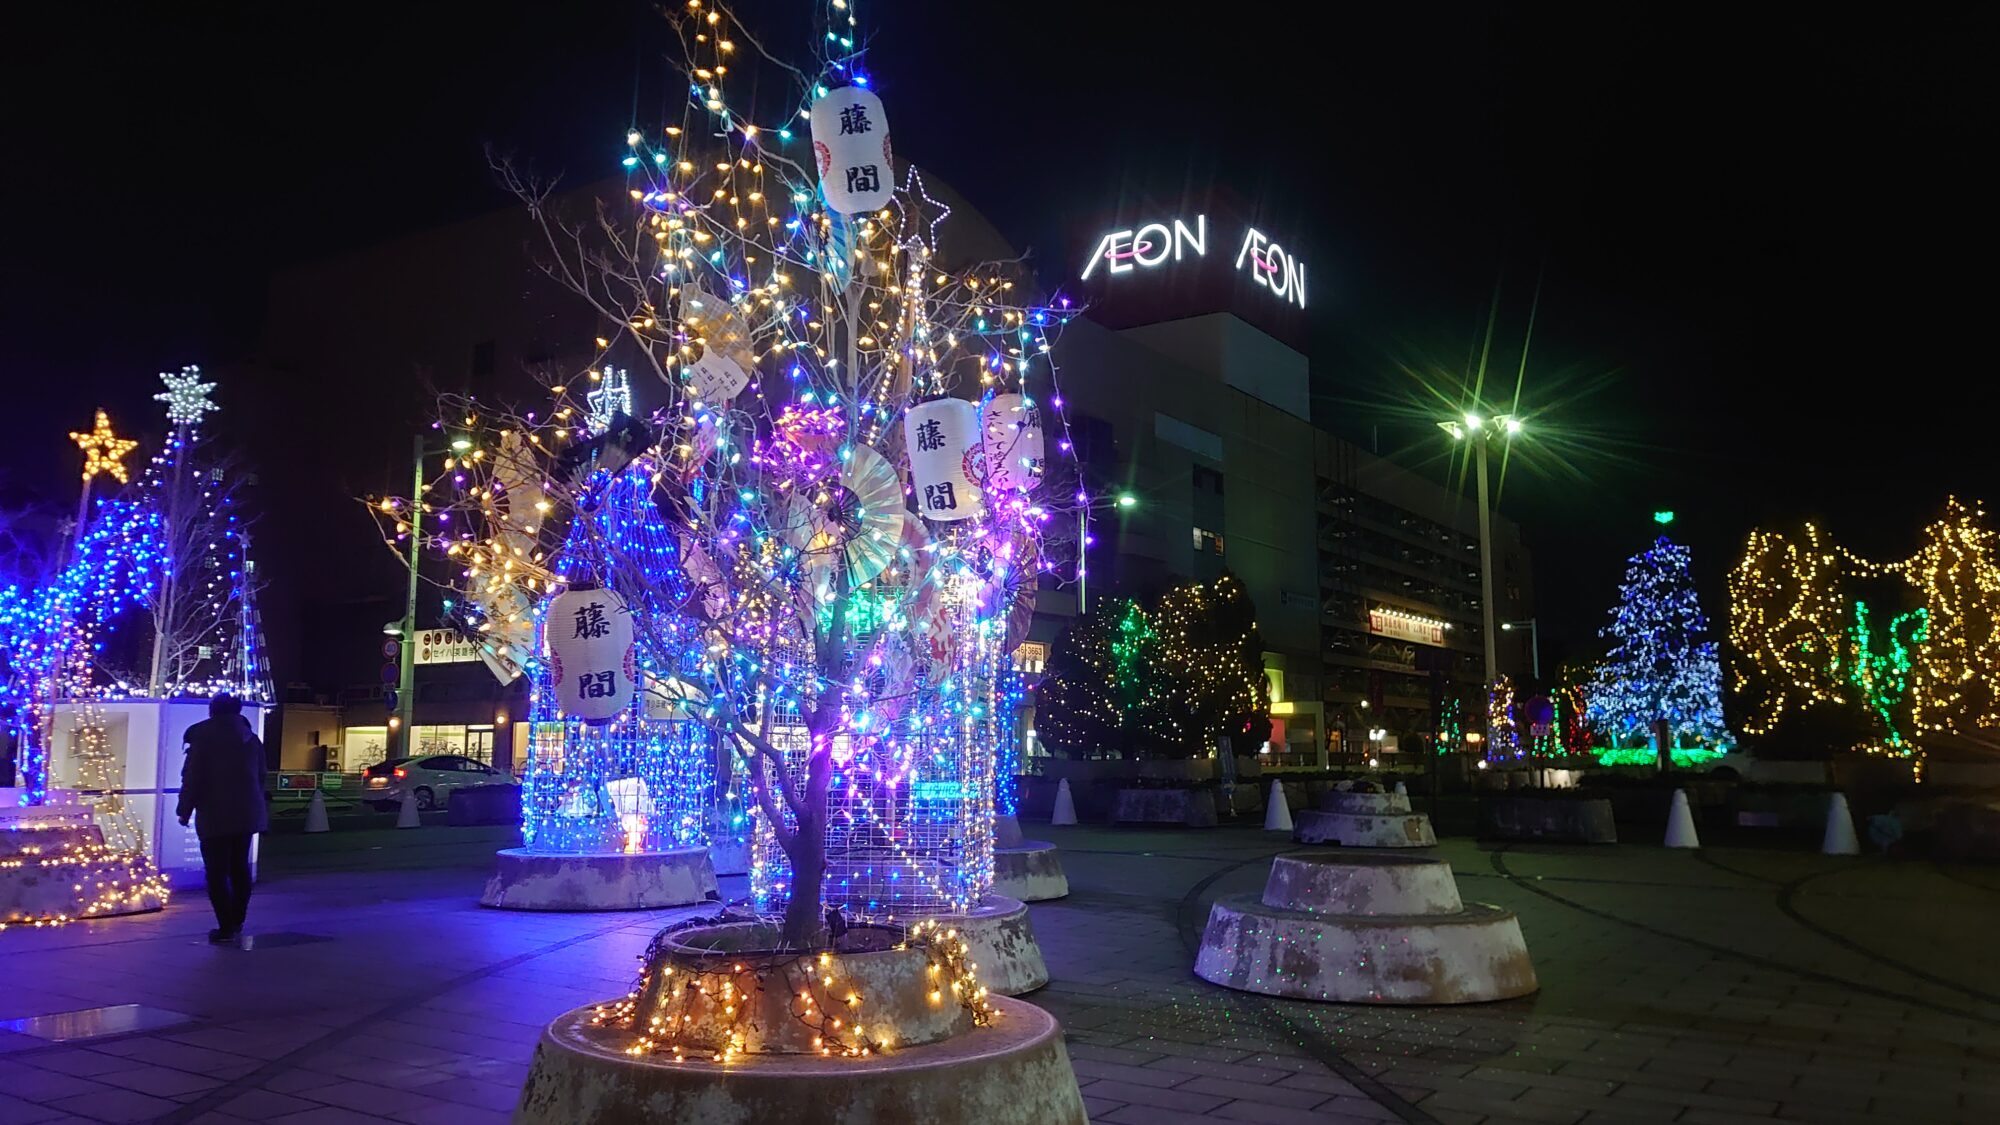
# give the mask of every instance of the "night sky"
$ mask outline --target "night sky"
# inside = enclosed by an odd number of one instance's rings
[[[897,151],[955,184],[1058,283],[1076,216],[1216,182],[1293,218],[1312,274],[1315,409],[1329,425],[1439,480],[1452,472],[1432,419],[1458,400],[1491,308],[1498,308],[1488,398],[1510,405],[1531,303],[1540,302],[1520,400],[1531,431],[1508,470],[1502,502],[1535,548],[1546,660],[1589,643],[1656,508],[1674,509],[1719,625],[1723,575],[1751,525],[1815,518],[1864,554],[1904,554],[1947,495],[1997,496],[1991,268],[1997,249],[1988,152],[1999,133],[1990,16],[1950,12],[1585,7],[1224,5],[1179,22],[1137,5],[968,5],[863,0],[875,84],[893,115]],[[268,270],[504,205],[481,152],[489,144],[579,184],[615,171],[627,124],[658,122],[670,92],[657,13],[624,0],[620,1],[47,6],[30,26],[0,27],[0,93],[5,93],[0,368],[19,410],[0,464],[7,493],[70,501],[74,451],[63,437],[101,403],[126,420],[154,419],[155,372],[189,363],[218,366],[255,348]],[[780,48],[811,5],[764,0],[739,9]],[[283,424],[311,434],[311,420],[224,416],[222,428]]]

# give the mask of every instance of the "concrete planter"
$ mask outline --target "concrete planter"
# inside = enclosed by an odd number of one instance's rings
[[[612,911],[654,909],[720,900],[716,876],[705,848],[693,847],[646,853],[590,855],[543,854],[524,849],[508,849],[496,853],[497,867],[481,897],[481,905],[509,909],[559,911]]]
[[[1024,841],[1020,846],[1011,848],[996,848],[994,852],[994,878],[992,889],[994,893],[1025,902],[1045,901],[1067,897],[1069,888],[1058,850],[1053,844],[1037,841]]]
[[[513,1120],[522,1125],[615,1125],[653,1121],[692,1125],[1086,1125],[1086,1115],[1057,1021],[1022,1001],[990,996],[992,1020],[978,1027],[970,1010],[941,992],[928,952],[918,947],[896,948],[900,929],[861,926],[847,935],[873,951],[788,956],[772,952],[780,932],[774,922],[749,920],[703,924],[662,934],[633,1007],[612,1013],[595,1005],[571,1011],[550,1024],[540,1041]],[[814,996],[823,1008],[841,1012],[872,1048],[864,1057],[827,1056],[819,1036],[830,1010],[814,1016]],[[669,1027],[680,1031],[647,1052],[634,1029]]]
[[[969,914],[938,917],[938,924],[957,930],[967,946],[967,959],[977,966],[978,981],[998,995],[1019,996],[1047,985],[1049,977],[1045,962],[1034,935],[1027,908],[1021,901],[996,893],[985,896]]]
[[[815,1055],[759,1055],[725,1063],[693,1059],[683,1062],[625,1055],[622,1043],[591,1023],[592,1007],[562,1015],[544,1032],[513,1119],[516,1125],[629,1125],[636,1122],[672,1122],[678,1125],[1086,1125],[1087,1117],[1057,1021],[1049,1014],[1022,1001],[995,998],[996,1022],[948,1039],[863,1059],[825,1058]]]
[[[1193,827],[1214,827],[1218,821],[1214,795],[1210,790],[1174,789],[1120,789],[1118,793],[1112,816],[1114,824],[1160,824]]]
[[[1430,847],[1436,845],[1436,838],[1428,815],[1419,813],[1332,812],[1323,810],[1303,810],[1295,814],[1294,840],[1299,843],[1340,845],[1345,847],[1396,848]]]
[[[1479,805],[1481,838],[1589,844],[1617,842],[1612,802],[1602,798],[1567,799],[1512,795],[1490,795],[1482,798]]]
[[[1231,895],[1214,903],[1194,968],[1197,976],[1232,989],[1288,998],[1382,1004],[1454,1004],[1512,998],[1534,992],[1539,987],[1516,917],[1497,906],[1462,903],[1448,864],[1439,860],[1383,853],[1343,854],[1301,853],[1276,857],[1263,896]]]

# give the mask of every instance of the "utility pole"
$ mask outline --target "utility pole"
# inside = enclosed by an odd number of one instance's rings
[[[423,464],[425,445],[423,436],[420,432],[412,439],[413,477],[410,510],[408,514],[408,543],[406,604],[401,626],[397,704],[398,729],[393,743],[397,750],[391,757],[408,756],[414,753],[415,638],[419,581],[421,519],[425,486]]]

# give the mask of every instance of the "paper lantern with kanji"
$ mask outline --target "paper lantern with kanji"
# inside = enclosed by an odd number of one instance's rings
[[[550,665],[550,680],[558,711],[567,718],[599,725],[612,720],[633,701],[635,685],[634,632],[628,606],[613,590],[601,589],[570,589],[551,600],[543,624],[546,654]]]
[[[1044,441],[1036,411],[1030,400],[1019,393],[994,395],[985,405],[983,416],[983,449],[986,468],[985,488],[997,492],[1029,492],[1039,484],[1044,456]]]
[[[973,463],[982,456],[978,406],[967,400],[945,397],[919,403],[905,413],[905,439],[917,512],[924,518],[938,522],[950,522],[976,517],[981,509],[981,491],[974,478]]]
[[[823,196],[833,210],[848,215],[877,211],[889,203],[894,187],[889,128],[880,98],[864,87],[848,86],[830,91],[816,100],[810,112],[811,129]]]

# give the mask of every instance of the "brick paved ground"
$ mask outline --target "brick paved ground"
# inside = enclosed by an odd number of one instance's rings
[[[1883,1122],[2000,1120],[2000,960],[1991,949],[2000,914],[2000,872],[1738,849],[1683,853],[1643,847],[1482,850],[1463,840],[1443,844],[1467,896],[1518,910],[1544,988],[1521,1002],[1443,1009],[1380,1009],[1266,1000],[1209,986],[1189,975],[1192,942],[1215,895],[1256,889],[1280,840],[1249,830],[1170,833],[1042,830],[1064,847],[1074,895],[1033,909],[1054,982],[1032,999],[1061,1016],[1092,1118],[1107,1125],[1381,1122]],[[474,1123],[505,1119],[542,1023],[559,1011],[622,992],[647,938],[673,914],[536,916],[480,910],[473,902],[494,840],[466,830],[279,840],[269,867],[252,923],[267,945],[246,952],[207,947],[205,902],[185,895],[166,913],[57,930],[0,933],[0,1021],[114,1004],[142,1004],[189,1017],[178,1025],[67,1044],[0,1029],[0,1123],[59,1121]]]

